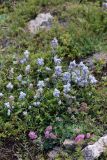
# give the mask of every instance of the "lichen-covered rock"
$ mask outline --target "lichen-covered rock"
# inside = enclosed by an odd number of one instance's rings
[[[100,157],[100,156],[107,148],[107,135],[105,136],[100,138],[97,142],[92,145],[88,145],[83,151],[85,160],[93,160],[99,157]]]
[[[53,16],[49,13],[44,14],[46,13],[42,13],[38,15],[35,19],[28,22],[28,29],[32,34],[36,34],[39,30],[39,29],[46,28],[44,29],[49,29],[51,25],[52,19],[53,21]]]

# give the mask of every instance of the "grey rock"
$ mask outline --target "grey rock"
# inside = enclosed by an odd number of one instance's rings
[[[63,141],[63,146],[66,148],[74,148],[75,144],[75,141],[69,139],[65,139],[64,143]]]
[[[107,150],[107,135],[102,137],[100,139],[92,145],[88,145],[83,151],[85,160],[93,160],[99,157],[100,157],[101,154]]]
[[[40,29],[49,29],[50,28],[52,24],[53,16],[49,13],[42,13],[38,15],[35,19],[28,22],[28,29],[32,34],[36,34]]]

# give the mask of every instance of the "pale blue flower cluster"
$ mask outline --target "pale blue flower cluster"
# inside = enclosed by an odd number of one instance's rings
[[[45,85],[44,81],[38,81],[37,87],[40,88],[41,88],[45,87]]]
[[[29,58],[30,53],[27,49],[25,52],[24,50],[24,56],[20,61],[21,64],[23,64],[27,62]]]
[[[19,99],[23,100],[24,98],[25,100],[26,95],[27,94],[21,91],[19,97]]]
[[[56,55],[54,55],[52,60],[52,64],[51,68],[46,66],[45,65],[44,59],[42,57],[37,59],[36,63],[38,67],[36,71],[40,71],[36,73],[38,77],[35,80],[35,82],[29,80],[30,74],[29,74],[33,69],[30,64],[20,66],[24,67],[24,71],[25,75],[23,75],[19,73],[16,77],[16,78],[19,88],[20,93],[19,94],[19,100],[23,100],[23,102],[25,98],[29,97],[27,90],[26,93],[20,90],[24,90],[21,87],[25,86],[25,88],[28,84],[28,90],[32,90],[34,91],[32,103],[29,107],[28,109],[30,109],[33,107],[37,107],[41,106],[42,97],[44,96],[44,93],[46,86],[48,90],[49,89],[51,88],[51,83],[53,86],[53,90],[52,92],[54,97],[58,100],[58,104],[61,105],[62,103],[60,96],[63,95],[69,99],[71,98],[70,93],[72,88],[71,84],[77,84],[77,85],[82,87],[86,86],[90,84],[96,84],[97,82],[96,78],[92,75],[91,75],[87,66],[82,62],[81,61],[78,65],[75,60],[71,62],[67,68],[66,70],[62,64],[61,66],[62,58],[60,58]],[[14,98],[11,94],[8,101],[10,102],[5,102],[4,105],[7,109],[7,115],[9,116],[11,113],[11,106],[10,101],[14,101]],[[24,53],[24,57],[18,62],[22,64],[23,64],[29,60],[30,53],[27,49]],[[55,37],[51,42],[51,46],[54,50],[57,48],[58,44],[58,41]],[[9,94],[15,87],[12,83],[14,82],[12,81],[7,83],[6,87],[9,91]],[[45,74],[49,73],[47,74],[50,76],[41,76],[42,70],[43,69]],[[27,111],[23,111],[23,115],[25,116],[29,113]],[[13,67],[10,72],[12,76],[14,73]],[[0,99],[5,95],[2,93],[0,93]],[[52,78],[54,78],[54,83],[52,82]],[[61,86],[59,86],[60,82],[61,84]],[[36,87],[34,90],[34,86]],[[36,86],[35,84],[36,82]],[[36,92],[35,90],[36,88]]]
[[[13,84],[10,82],[9,82],[6,87],[8,90],[12,90],[13,88]]]
[[[62,72],[62,66],[55,66],[55,75],[57,76],[61,76]]]
[[[17,80],[20,81],[22,81],[22,76],[21,73],[18,77],[17,75]]]
[[[63,91],[65,94],[69,92],[70,92],[71,88],[71,84],[69,83],[67,83],[67,84],[63,86]]]
[[[60,91],[56,88],[55,87],[53,94],[54,97],[59,97],[60,95]]]
[[[91,84],[96,84],[97,82],[97,81],[94,76],[91,75],[87,66],[82,62],[81,62],[78,64],[77,64],[73,61],[74,62],[70,62],[69,69],[70,72],[72,77],[72,81],[73,81],[78,85],[83,87],[88,85]]]
[[[69,72],[65,72],[64,71],[63,76],[62,78],[64,82],[70,82],[71,80],[71,74]]]
[[[54,60],[55,65],[60,65],[61,63],[61,58],[59,58],[56,56],[55,55]]]
[[[44,64],[44,59],[42,58],[38,58],[37,61],[38,66],[43,66]]]

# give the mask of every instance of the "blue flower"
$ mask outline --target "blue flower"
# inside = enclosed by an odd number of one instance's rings
[[[54,97],[59,97],[60,95],[60,91],[59,90],[55,88],[53,94]]]
[[[60,76],[62,73],[62,66],[56,66],[55,69],[55,75]]]
[[[21,91],[19,96],[19,100],[20,98],[21,100],[25,98],[26,97],[26,93],[25,93]]]
[[[59,58],[56,56],[55,55],[54,60],[55,65],[60,65],[61,61],[61,58]]]
[[[67,81],[66,82],[71,80],[71,74],[68,72],[64,72],[63,75],[63,81]]]
[[[44,64],[44,59],[42,58],[38,58],[37,61],[37,63],[39,66],[43,66]]]
[[[24,58],[20,60],[20,63],[23,64],[27,62],[27,60],[28,59]]]
[[[20,81],[22,80],[22,76],[21,73],[18,77],[17,75],[17,80]]]
[[[62,87],[64,87],[63,91],[64,93],[68,93],[71,89],[71,85],[72,84],[68,83],[67,84]]]
[[[82,63],[84,62],[80,62],[78,66],[78,67],[82,68],[86,66]]]
[[[69,67],[70,72],[72,69],[73,69],[77,66],[75,60],[71,62],[70,61]]]
[[[89,76],[89,80],[91,84],[96,84],[97,82],[97,81],[94,76],[90,75]]]

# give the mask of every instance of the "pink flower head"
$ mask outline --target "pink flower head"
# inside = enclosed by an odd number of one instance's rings
[[[50,132],[48,131],[45,132],[45,137],[46,139],[50,138]]]
[[[45,130],[45,133],[47,131],[51,132],[52,130],[52,126],[48,126]]]
[[[37,138],[37,134],[33,131],[30,131],[28,135],[31,140],[35,140]]]
[[[87,133],[86,136],[87,139],[91,138],[91,134],[89,133]]]
[[[57,137],[55,134],[51,133],[50,134],[50,138],[52,139],[56,139]]]
[[[84,140],[85,136],[84,134],[80,134],[75,138],[75,142],[78,143]]]

